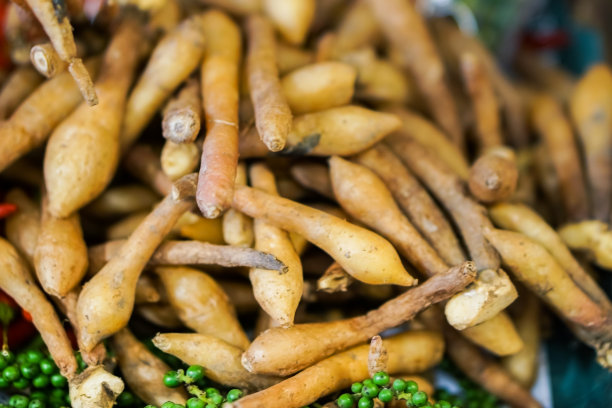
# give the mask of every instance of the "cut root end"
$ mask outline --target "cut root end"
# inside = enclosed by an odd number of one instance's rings
[[[75,58],[69,65],[68,69],[76,83],[83,97],[89,106],[94,106],[99,103],[95,88],[92,80],[88,72],[81,59]]]

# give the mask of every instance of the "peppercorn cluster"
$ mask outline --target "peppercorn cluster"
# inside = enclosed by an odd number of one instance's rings
[[[243,392],[238,389],[230,389],[225,395],[217,388],[211,386],[205,376],[205,370],[202,366],[196,365],[191,365],[185,370],[168,371],[162,379],[166,387],[175,388],[181,386],[185,386],[186,390],[192,397],[188,399],[185,406],[169,401],[163,404],[160,408],[216,408],[221,407],[223,403],[236,401],[243,396]],[[157,408],[151,405],[148,405],[144,408]]]

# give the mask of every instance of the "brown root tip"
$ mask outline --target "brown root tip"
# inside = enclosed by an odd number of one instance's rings
[[[152,339],[152,343],[159,349],[165,352],[168,348],[168,343],[166,339],[160,336],[160,333],[157,333],[155,337]]]
[[[202,214],[205,218],[212,219],[218,218],[222,214],[222,210],[220,207],[213,205],[206,204],[199,201],[198,202],[198,206]]]
[[[193,142],[197,137],[200,127],[199,118],[190,110],[182,110],[184,111],[176,112],[165,119],[162,125],[163,137],[177,144]]]
[[[275,138],[274,139],[270,138],[269,139],[263,140],[264,144],[265,144],[269,151],[276,152],[283,150],[285,148],[286,142],[287,141]]]
[[[77,58],[71,61],[68,68],[80,91],[83,97],[89,106],[94,106],[99,103],[98,98],[92,79],[83,63],[81,59]]]
[[[178,180],[172,185],[171,196],[173,200],[178,201],[190,198],[193,198],[196,194],[196,190],[198,178],[198,173],[192,173],[182,177]]]

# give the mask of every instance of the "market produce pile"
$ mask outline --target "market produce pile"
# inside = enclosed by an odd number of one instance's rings
[[[447,19],[425,19],[410,0],[119,0],[109,3],[90,0],[22,0],[9,4],[3,26],[13,65],[0,91],[0,216],[5,224],[0,242],[0,288],[6,301],[0,308],[4,336],[0,384],[12,408],[144,406],[168,408],[345,407],[493,407],[502,402],[518,407],[540,407],[529,390],[535,379],[544,323],[554,315],[591,349],[600,366],[612,370],[612,306],[597,277],[612,268],[612,72],[604,64],[594,66],[578,80],[535,61],[521,65],[520,78],[509,80],[483,45]],[[460,396],[434,389],[434,370],[442,362],[464,386]],[[23,349],[29,320],[42,340]]]

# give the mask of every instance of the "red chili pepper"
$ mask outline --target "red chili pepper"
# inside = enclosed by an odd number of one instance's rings
[[[26,321],[31,322],[32,322],[32,317],[28,311],[22,309],[22,316]]]
[[[22,346],[28,342],[32,338],[36,335],[37,331],[33,324],[23,319],[17,319],[9,326],[8,333],[8,340],[9,348],[14,349]],[[0,326],[0,340],[2,337],[2,332],[3,330]]]
[[[16,211],[17,211],[17,207],[15,204],[9,203],[0,203],[0,219],[8,216]]]

